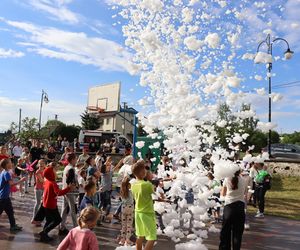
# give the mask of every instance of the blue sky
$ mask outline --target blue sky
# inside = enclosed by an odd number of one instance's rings
[[[138,76],[132,77],[128,72],[128,65],[129,53],[122,49],[125,45],[120,25],[115,25],[116,20],[112,16],[116,14],[103,0],[1,0],[0,7],[0,131],[6,130],[12,121],[17,121],[19,108],[23,109],[23,116],[38,117],[41,92],[42,88],[48,93],[50,102],[44,105],[43,116],[43,122],[53,118],[56,113],[59,119],[69,124],[80,124],[80,115],[86,106],[88,88],[96,85],[118,81],[122,81],[122,92],[121,101],[126,101],[139,110],[138,100],[144,96],[146,89],[138,86]],[[279,35],[288,39],[292,49],[296,52],[292,61],[277,60],[274,64],[274,85],[296,81],[300,80],[299,70],[300,66],[300,18],[296,8],[300,11],[300,0],[295,0],[273,2],[283,2],[286,8],[283,21],[276,20],[278,26],[282,25],[282,29],[277,29]],[[280,102],[274,103],[273,121],[279,124],[276,130],[286,132],[300,130],[300,85],[293,87],[276,89],[284,97]],[[264,65],[255,65],[251,62],[245,62],[236,67],[244,76],[244,90],[250,91],[256,88],[266,87],[266,80],[258,81],[253,79],[254,75],[266,75]],[[265,122],[267,113],[267,98],[253,94],[253,102],[261,120]],[[252,33],[259,33],[265,28],[257,18],[248,18]],[[257,47],[253,44],[249,43],[244,45],[244,52],[254,53]],[[275,55],[280,55],[286,49],[279,43],[274,50]]]

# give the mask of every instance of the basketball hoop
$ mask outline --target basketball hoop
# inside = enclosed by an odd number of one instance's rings
[[[89,106],[88,105],[87,110],[90,111],[98,113],[102,113],[106,110],[100,107],[93,106]]]

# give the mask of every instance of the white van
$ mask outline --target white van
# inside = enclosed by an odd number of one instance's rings
[[[132,144],[125,136],[118,132],[103,131],[97,130],[80,130],[79,136],[78,139],[80,146],[81,150],[83,148],[89,148],[91,142],[94,142],[97,146],[99,149],[101,145],[105,143],[106,140],[111,141],[111,139],[114,139],[118,141],[120,145],[119,149],[121,149],[119,153],[123,153],[125,149],[125,145],[129,145],[128,144],[132,146]]]

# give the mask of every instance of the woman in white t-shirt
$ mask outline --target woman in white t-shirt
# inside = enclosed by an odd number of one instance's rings
[[[245,204],[245,196],[247,193],[247,186],[246,182],[244,178],[240,176],[240,170],[238,170],[232,178],[225,178],[221,192],[221,196],[225,196],[225,205],[223,213],[223,220],[221,233],[220,237],[221,241],[220,240],[219,250],[230,250],[232,244],[234,250],[239,250],[241,246],[243,231],[244,231],[245,215],[245,210],[244,212]]]

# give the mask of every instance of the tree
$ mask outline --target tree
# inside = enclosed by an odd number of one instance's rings
[[[74,141],[75,138],[78,138],[79,133],[81,129],[81,127],[74,125],[68,125],[66,126],[61,128],[60,132],[59,130],[61,136],[64,137],[66,137],[69,142]]]
[[[100,125],[100,119],[98,117],[94,117],[89,114],[87,110],[85,110],[84,113],[81,114],[81,121],[83,129],[94,130],[99,129]]]
[[[232,135],[239,130],[239,125],[236,121],[236,118],[232,113],[229,106],[225,103],[220,105],[218,112],[219,119],[223,121],[226,121],[227,125],[224,127],[218,127],[215,123],[215,128],[217,135],[217,143],[224,148],[228,148],[228,143],[227,139]]]
[[[64,123],[58,120],[49,120],[41,130],[44,139],[45,138],[52,138],[56,139],[60,134],[62,137],[66,137],[68,141],[72,141],[75,139],[73,138],[78,138],[79,132],[81,128],[80,126],[72,125],[67,125]]]
[[[18,129],[18,125],[14,122],[11,122],[10,127],[10,129],[9,130],[13,133],[17,133]]]
[[[256,152],[260,152],[262,148],[263,148],[267,146],[267,135],[261,131],[257,130],[256,130],[248,137],[247,142],[248,140],[248,145],[254,145],[255,147],[253,151]]]
[[[300,132],[294,131],[293,133],[289,134],[283,134],[282,137],[282,143],[292,144],[296,144],[300,145]]]
[[[271,130],[271,142],[272,144],[277,143],[281,142],[280,141],[280,136],[278,132],[273,130],[272,132]]]
[[[139,136],[147,136],[147,132],[144,130],[144,126],[140,123],[138,123],[137,134]]]
[[[30,139],[40,139],[39,125],[37,120],[38,119],[34,118],[25,117],[22,121],[22,123],[21,130],[18,136],[22,141],[27,141]]]

